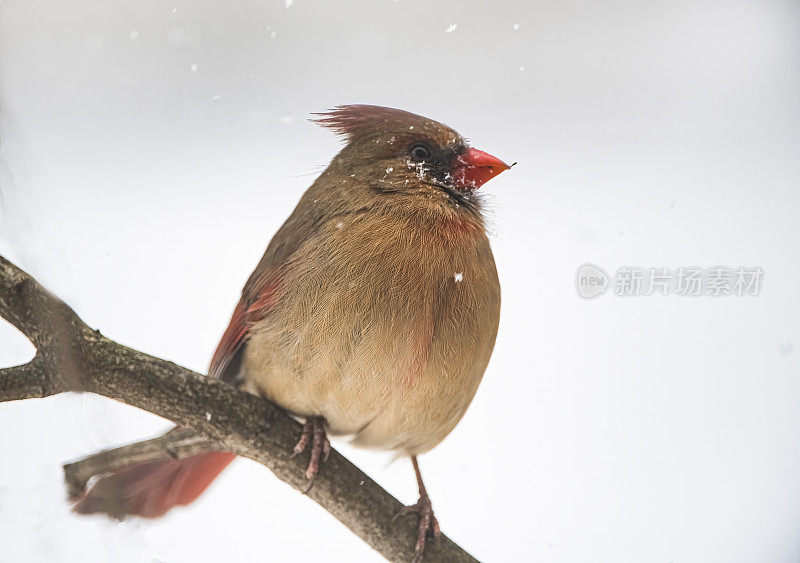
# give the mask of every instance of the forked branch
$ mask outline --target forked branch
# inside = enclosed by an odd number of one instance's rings
[[[220,449],[253,459],[267,467],[279,478],[299,491],[306,489],[304,456],[290,457],[301,430],[299,424],[271,403],[175,364],[118,344],[89,327],[62,301],[48,292],[28,274],[0,255],[0,315],[21,331],[38,349],[35,358],[27,364],[0,370],[0,402],[45,397],[64,392],[90,392],[121,401],[171,420],[181,427],[155,439],[96,454],[83,460],[65,465],[65,475],[70,496],[77,497],[91,477],[129,464],[172,456],[179,457]],[[402,508],[402,504],[336,451],[332,451],[323,471],[308,495],[389,561],[408,561],[413,553],[417,532],[415,515],[393,518]],[[425,560],[455,562],[476,560],[444,535],[426,548]]]

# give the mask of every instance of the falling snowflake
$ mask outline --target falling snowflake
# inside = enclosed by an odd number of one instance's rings
[[[457,30],[458,26],[457,24],[453,23],[449,25],[448,26],[445,31],[446,31],[446,33],[450,34]]]
[[[456,283],[459,283],[463,281],[463,272],[459,272],[454,274],[454,279]]]

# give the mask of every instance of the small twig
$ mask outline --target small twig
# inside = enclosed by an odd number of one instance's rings
[[[69,497],[74,500],[83,494],[89,481],[93,477],[135,464],[163,459],[169,457],[180,459],[220,449],[220,444],[190,430],[180,429],[173,429],[161,436],[153,439],[99,452],[76,462],[68,463],[63,466]]]

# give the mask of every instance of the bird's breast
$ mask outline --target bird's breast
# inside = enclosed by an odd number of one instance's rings
[[[497,330],[500,300],[499,284],[489,244],[482,229],[469,230],[459,223],[423,225],[403,217],[354,217],[333,220],[295,252],[286,266],[279,300],[270,314],[254,326],[245,353],[245,377],[253,388],[297,415],[323,415],[334,433],[354,435],[357,444],[418,454],[434,446],[456,425],[474,395],[491,354]]]

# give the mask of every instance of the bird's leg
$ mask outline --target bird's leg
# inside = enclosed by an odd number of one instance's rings
[[[309,481],[309,485],[305,492],[307,493],[311,488],[319,472],[321,462],[325,462],[329,457],[331,446],[326,434],[324,419],[319,416],[309,416],[306,421],[303,428],[302,434],[298,442],[293,449],[293,457],[304,451],[310,442],[311,444],[310,460],[306,472],[306,476]]]
[[[314,422],[313,433],[313,437],[310,462],[306,471],[306,477],[313,482],[319,471],[320,461],[325,462],[329,457],[331,446],[327,437],[322,417],[313,417]]]
[[[313,428],[312,419],[308,418],[304,424],[301,436],[297,443],[294,447],[292,457],[294,457],[299,454],[303,452],[307,446],[310,440],[312,434]]]
[[[412,455],[411,458],[419,488],[419,499],[417,503],[413,505],[404,507],[402,511],[395,517],[413,512],[416,512],[419,516],[418,538],[415,547],[415,552],[411,563],[416,563],[421,561],[425,548],[426,540],[429,535],[438,538],[441,533],[439,524],[434,514],[431,502],[424,485],[416,456]]]

